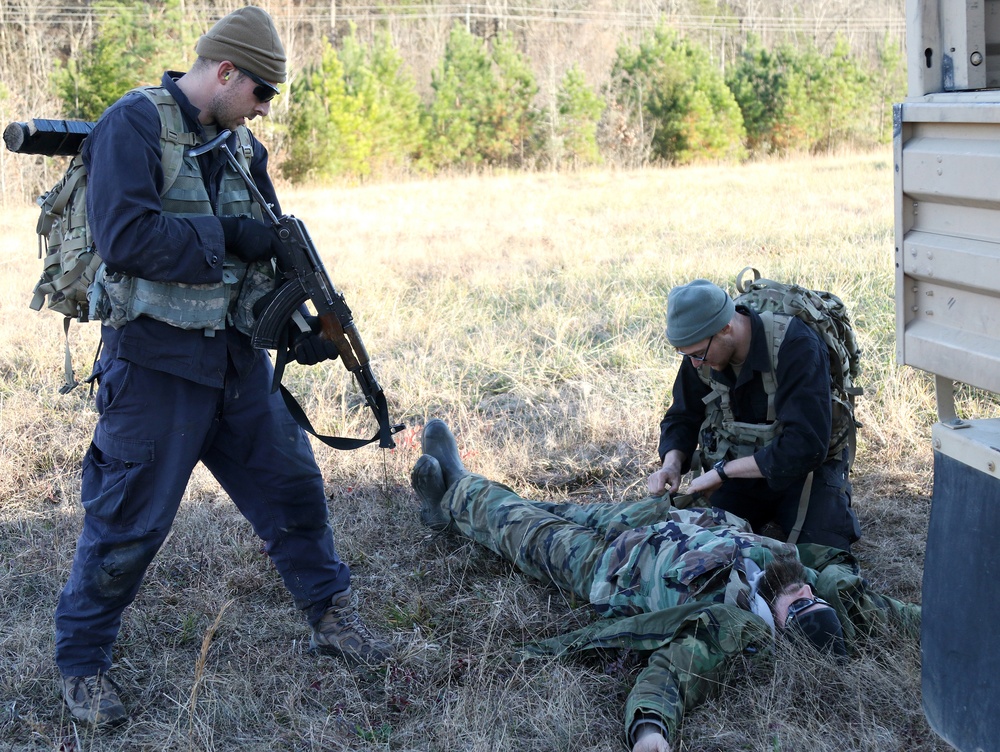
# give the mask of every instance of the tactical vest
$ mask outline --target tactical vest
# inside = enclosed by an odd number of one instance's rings
[[[187,330],[203,330],[207,337],[231,324],[244,334],[251,334],[254,322],[253,305],[274,288],[274,267],[270,261],[248,264],[228,254],[223,261],[223,280],[217,283],[189,284],[149,280],[111,272],[102,264],[96,277],[95,314],[105,323],[117,329],[142,315]],[[187,156],[187,150],[198,143],[197,134],[188,130],[180,107],[164,87],[142,87],[137,89],[155,105],[160,119],[164,190],[161,194],[162,214],[173,217],[220,216],[251,216],[261,221],[262,215],[243,179],[230,165],[225,166],[216,207],[212,206],[197,157]],[[248,173],[253,149],[247,128],[240,126],[236,129],[237,147],[234,153]]]
[[[699,444],[691,467],[697,471],[706,470],[723,458],[730,460],[748,456],[774,441],[782,433],[783,425],[776,419],[775,396],[778,386],[776,377],[779,351],[793,315],[775,312],[763,312],[758,314],[761,320],[771,364],[771,370],[760,373],[767,400],[767,423],[748,423],[735,420],[731,402],[730,388],[727,384],[713,378],[711,368],[706,364],[697,369],[699,378],[713,390],[703,398],[706,409],[706,416],[699,431]],[[838,442],[830,447],[828,459],[843,450],[843,444]]]

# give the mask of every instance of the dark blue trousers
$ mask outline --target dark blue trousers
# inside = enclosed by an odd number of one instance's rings
[[[288,413],[279,394],[270,394],[272,366],[262,353],[247,378],[240,379],[231,367],[223,389],[212,388],[104,355],[97,399],[99,418],[91,445],[83,461],[82,496],[85,516],[69,578],[56,609],[56,662],[63,675],[90,675],[110,668],[112,646],[120,627],[122,611],[135,599],[145,571],[169,532],[194,466],[201,460],[254,527],[299,609],[306,610],[309,621],[317,621],[330,597],[350,587],[350,568],[336,554],[322,478],[307,438]]]
[[[814,471],[808,510],[797,543],[813,543],[849,551],[853,543],[861,538],[860,525],[852,507],[852,488],[848,475],[848,459],[845,449],[840,457],[828,460]],[[730,479],[712,493],[709,500],[712,505],[742,517],[750,522],[755,532],[759,532],[766,523],[774,521],[788,534],[793,528],[797,518],[805,477],[782,490],[771,489],[766,479]]]

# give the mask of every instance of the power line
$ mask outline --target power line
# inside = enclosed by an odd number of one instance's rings
[[[501,20],[506,23],[563,24],[593,24],[610,27],[635,28],[654,26],[662,22],[670,27],[682,30],[717,31],[756,31],[823,34],[838,32],[859,33],[905,32],[905,18],[843,16],[814,19],[799,17],[770,16],[738,17],[717,15],[655,14],[629,10],[614,11],[581,9],[508,7],[499,12],[493,6],[480,4],[441,4],[392,6],[362,5],[337,7],[333,13],[316,8],[274,8],[272,16],[297,23],[363,22],[382,21],[396,23],[440,20],[489,21]],[[47,5],[43,7],[17,6],[0,2],[0,21],[25,27],[75,25],[116,15],[115,9],[99,6]],[[218,13],[217,9],[204,6],[187,6],[187,13],[212,17]]]

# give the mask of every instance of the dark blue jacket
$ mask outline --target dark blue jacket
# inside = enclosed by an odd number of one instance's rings
[[[777,419],[783,423],[783,432],[772,443],[755,453],[757,465],[772,488],[782,490],[821,465],[828,454],[832,428],[832,403],[828,348],[806,324],[793,317],[778,353],[777,386],[775,405]],[[699,429],[707,411],[702,400],[711,390],[700,378],[690,359],[684,357],[673,386],[673,400],[660,425],[659,453],[661,462],[669,450],[678,449],[689,458],[693,455],[699,438]],[[713,377],[730,385],[734,419],[741,422],[761,424],[767,422],[767,399],[760,373],[772,370],[763,324],[756,312],[739,305],[737,310],[751,317],[751,344],[747,359],[737,376],[731,366],[721,373],[713,371]],[[687,462],[681,471],[690,469]]]
[[[84,144],[82,155],[88,170],[87,208],[90,227],[98,252],[111,271],[151,280],[193,284],[216,283],[222,280],[222,264],[225,252],[221,223],[213,216],[179,218],[162,215],[160,193],[163,183],[160,140],[161,124],[155,107],[144,95],[131,92],[107,109]],[[106,354],[213,387],[222,387],[229,357],[240,374],[245,375],[257,357],[266,357],[264,352],[251,349],[249,338],[230,327],[207,337],[202,331],[187,331],[143,316],[116,330],[104,325],[102,335]],[[250,172],[262,194],[280,212],[272,183],[267,173],[267,151],[256,139],[252,139],[254,150]],[[181,74],[167,71],[161,82],[179,104],[190,129],[207,141],[207,135],[198,120],[199,113],[174,82]],[[217,152],[201,156],[201,168],[210,197],[215,205],[225,161]]]

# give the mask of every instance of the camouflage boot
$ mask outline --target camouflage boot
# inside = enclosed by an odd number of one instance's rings
[[[375,636],[362,621],[357,611],[357,598],[350,588],[331,599],[331,604],[313,629],[310,645],[312,649],[321,653],[340,657],[352,663],[373,665],[384,662],[393,652],[391,644]]]
[[[128,715],[119,697],[115,686],[106,673],[89,676],[75,676],[63,677],[63,698],[73,718],[91,726],[117,726],[127,721]]]
[[[443,509],[441,503],[446,490],[441,468],[439,463],[434,457],[425,454],[419,458],[411,472],[411,484],[421,500],[420,519],[424,525],[438,531],[447,529],[452,522]]]

